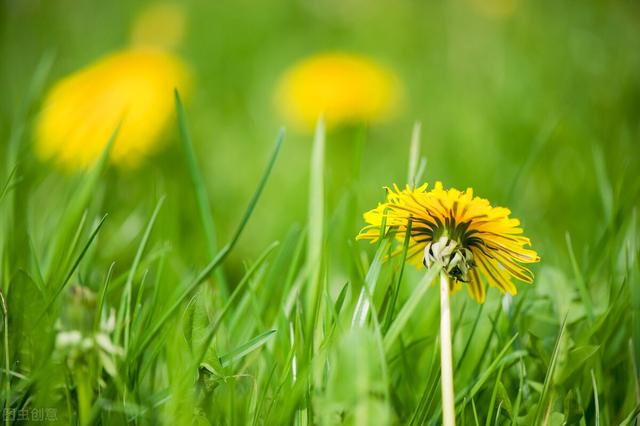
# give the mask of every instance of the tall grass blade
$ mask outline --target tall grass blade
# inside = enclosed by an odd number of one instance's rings
[[[545,379],[534,417],[534,424],[538,424],[540,420],[544,410],[546,410],[546,405],[554,375],[561,346],[562,339],[566,328],[567,321],[566,316],[561,326],[549,363],[546,373]]]
[[[472,398],[471,400],[472,408],[474,419],[474,424],[477,426],[479,426],[480,423],[479,422],[478,415],[475,403],[475,400]]]
[[[139,244],[132,264],[129,270],[125,286],[124,295],[122,299],[123,303],[120,307],[120,312],[124,312],[124,323],[120,324],[124,331],[124,347],[125,355],[128,351],[130,335],[131,319],[131,304],[134,278],[146,247],[152,230],[160,210],[164,201],[164,195],[158,201],[145,230],[142,238]]]
[[[189,170],[192,184],[194,188],[200,218],[204,231],[206,239],[208,253],[210,257],[214,256],[218,250],[217,233],[211,210],[210,204],[203,178],[197,163],[197,158],[189,130],[188,130],[185,110],[178,91],[174,91],[178,125],[183,149]],[[223,268],[221,267],[216,269],[215,276],[219,283],[221,295],[225,300],[228,296],[228,287]]]
[[[116,128],[112,134],[95,165],[88,171],[79,188],[74,194],[67,207],[61,223],[53,238],[53,243],[49,254],[45,262],[44,272],[47,282],[51,281],[57,272],[54,266],[63,256],[68,237],[86,209],[94,194],[96,186],[102,174],[106,168],[112,147],[116,140],[121,126],[121,122]]]
[[[382,267],[382,264],[387,253],[390,242],[387,238],[382,239],[367,273],[352,318],[352,327],[364,327],[368,316],[371,303],[369,299],[373,296]]]
[[[490,426],[494,410],[497,395],[498,391],[498,386],[499,386],[504,368],[504,364],[502,364],[498,372],[494,386],[491,396],[490,403],[487,412],[487,416],[485,426]],[[496,422],[498,421],[499,413],[496,418]]]
[[[582,300],[589,319],[592,323],[594,320],[593,303],[585,280],[575,256],[570,235],[567,231],[565,235],[566,242],[569,256],[574,273],[579,293]]]
[[[110,283],[113,270],[115,266],[115,262],[112,262],[109,268],[103,284],[100,289],[98,300],[93,323],[93,330],[94,334],[98,332],[99,328],[104,305],[105,301],[105,296],[107,292]]]
[[[598,389],[595,375],[593,369],[591,369],[590,372],[592,383],[593,392],[595,409],[595,426],[600,426],[600,407],[598,395]]]
[[[96,226],[89,237],[89,238],[74,262],[61,284],[57,287],[52,295],[48,304],[42,313],[41,313],[36,322],[39,322],[48,312],[51,308],[66,285],[73,275],[82,260],[88,249],[94,240],[105,221],[108,215],[105,215]]]
[[[317,123],[313,144],[310,163],[310,172],[308,214],[307,257],[307,263],[309,270],[309,283],[306,294],[306,307],[313,308],[318,297],[319,297],[320,275],[322,260],[322,251],[324,236],[324,174],[325,140],[325,127],[324,120],[321,116]]]
[[[466,341],[462,352],[455,365],[455,370],[460,369],[471,345],[472,340],[475,334],[485,304],[480,304],[474,320],[473,324]]]
[[[385,353],[389,353],[392,346],[404,328],[408,321],[426,293],[434,279],[437,277],[440,272],[440,266],[434,266],[428,270],[421,280],[414,289],[411,295],[405,303],[396,318],[391,325],[388,331],[384,337],[384,345]]]
[[[400,292],[400,289],[405,270],[407,254],[409,246],[412,227],[413,223],[410,219],[407,224],[403,245],[402,256],[400,266],[400,270],[397,277],[396,284],[392,291],[391,299],[384,320],[383,330],[386,333],[394,317],[398,296]]]

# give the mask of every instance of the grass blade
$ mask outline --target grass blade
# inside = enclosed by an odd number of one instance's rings
[[[418,184],[417,180],[418,176],[420,154],[421,122],[415,122],[413,127],[410,146],[409,163],[408,171],[407,182],[411,187],[416,187]]]
[[[359,297],[352,319],[352,327],[362,327],[365,325],[369,311],[370,305],[370,299],[374,294],[376,285],[382,268],[382,264],[386,255],[390,243],[388,238],[382,239],[367,273]]]
[[[93,325],[93,333],[95,334],[98,332],[105,300],[105,296],[109,286],[111,279],[112,273],[115,265],[114,261],[110,266],[103,284],[101,287],[100,292],[98,296],[98,301],[95,313]]]
[[[593,368],[590,371],[592,381],[595,409],[595,426],[600,426],[600,407],[598,395],[598,391],[596,379]]]
[[[640,421],[640,405],[636,405],[632,411],[629,414],[620,424],[620,426],[630,426],[634,424],[636,424],[636,422]]]
[[[463,390],[456,399],[456,402],[462,401],[465,398],[472,400],[499,366],[500,366],[503,359],[507,358],[507,352],[517,337],[517,333],[507,342],[492,362],[482,373],[474,384],[470,387],[469,391]],[[525,351],[514,351],[508,355],[508,359],[519,358]]]
[[[435,266],[430,268],[417,285],[409,298],[390,327],[384,338],[384,345],[385,353],[389,353],[390,349],[411,316],[426,293],[434,279],[438,276],[440,270],[440,266]]]
[[[102,174],[106,168],[111,150],[119,132],[121,125],[120,123],[113,132],[96,164],[87,173],[80,187],[74,194],[68,205],[63,219],[53,239],[53,244],[45,265],[45,275],[47,282],[51,281],[58,270],[51,265],[60,265],[58,263],[63,256],[65,244],[75,225],[77,224],[84,213],[95,192],[95,188]]]
[[[125,286],[124,296],[120,308],[120,312],[124,312],[124,323],[119,322],[124,331],[124,352],[127,353],[129,346],[131,319],[131,307],[133,280],[145,249],[147,245],[153,227],[164,201],[164,195],[158,201],[145,230],[142,238],[138,246],[133,262],[128,274]]]
[[[277,330],[270,330],[265,332],[225,354],[220,356],[219,360],[222,366],[226,367],[264,345],[273,337]]]
[[[534,418],[534,424],[538,424],[539,420],[542,416],[551,386],[552,381],[557,362],[562,340],[566,326],[566,316],[561,326],[559,334],[557,338],[547,370],[543,387]]]
[[[83,248],[70,269],[67,274],[65,278],[55,291],[48,304],[42,313],[41,313],[36,322],[39,322],[46,314],[55,302],[57,298],[73,275],[87,251],[91,244],[94,240],[105,221],[108,215],[105,215],[100,221],[94,229],[91,234],[87,242]]]
[[[504,364],[502,364],[498,372],[494,386],[491,396],[489,407],[487,411],[487,416],[485,426],[490,426],[496,400],[498,389],[504,368]],[[499,411],[496,418],[497,423],[499,416]]]
[[[483,311],[485,304],[480,304],[470,332],[462,352],[456,363],[455,370],[457,370],[461,367],[470,347],[471,343]]]
[[[573,269],[579,293],[590,321],[593,322],[594,318],[593,306],[590,294],[583,276],[575,256],[571,239],[570,234],[567,232],[565,235],[567,247],[570,259]]]
[[[206,239],[208,253],[210,257],[214,256],[218,250],[217,233],[211,210],[210,204],[203,178],[197,163],[197,158],[190,134],[187,125],[186,114],[178,91],[174,90],[178,124],[181,138],[182,146],[188,166],[192,184],[194,188],[199,213]],[[225,300],[228,296],[228,288],[223,268],[216,268],[215,275],[219,282],[221,295]]]
[[[316,127],[311,155],[308,211],[307,261],[309,272],[309,284],[307,288],[306,301],[309,308],[315,306],[315,302],[319,296],[320,279],[320,275],[322,260],[322,251],[324,235],[324,173],[325,139],[325,126],[323,118],[320,116]]]
[[[402,256],[399,273],[396,282],[388,309],[384,319],[384,324],[383,329],[386,334],[393,319],[402,281],[406,264],[406,259],[410,240],[412,225],[413,223],[410,219],[407,224],[403,245]]]

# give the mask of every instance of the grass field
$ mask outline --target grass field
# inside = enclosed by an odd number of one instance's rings
[[[41,125],[48,110],[65,103],[52,95],[61,79],[128,45],[147,2],[27,2],[0,2],[0,346],[0,407],[4,424],[86,424],[442,425],[439,267],[418,270],[390,252],[404,243],[387,236],[374,244],[355,239],[364,224],[363,213],[386,199],[385,185],[443,181],[446,187],[473,188],[476,194],[513,211],[540,257],[532,284],[516,283],[517,295],[504,295],[488,285],[485,303],[474,302],[464,289],[451,295],[452,342],[456,421],[461,425],[640,425],[640,78],[640,8],[635,2],[492,0],[455,0],[448,3],[335,1],[311,2],[191,1],[175,7],[155,36],[168,44],[189,71],[189,85],[152,102],[152,93],[128,86],[147,112],[138,128],[129,127],[124,111],[112,111],[106,98],[91,97],[119,75],[106,72],[79,91],[88,99],[86,109],[64,111],[48,129]],[[384,65],[397,79],[397,103],[389,117],[338,120],[327,106],[315,127],[292,124],[274,94],[284,72],[304,57],[334,51],[355,53]],[[124,146],[142,141],[162,110],[167,118],[156,147],[137,160]],[[174,15],[185,14],[181,36],[170,39]],[[44,149],[42,140],[55,130],[64,136]]]

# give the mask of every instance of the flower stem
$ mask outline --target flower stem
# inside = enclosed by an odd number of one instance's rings
[[[444,270],[440,275],[440,297],[441,307],[440,330],[441,360],[441,378],[443,426],[455,426],[454,392],[453,379],[452,354],[451,333],[451,320],[449,298],[449,285],[448,278]]]

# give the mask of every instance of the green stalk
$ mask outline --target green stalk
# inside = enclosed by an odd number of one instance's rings
[[[440,333],[441,339],[440,343],[441,347],[441,379],[442,401],[442,418],[444,426],[455,426],[455,420],[454,388],[453,379],[452,353],[451,334],[451,321],[449,297],[449,285],[448,278],[445,272],[441,270],[440,277],[440,298],[441,304]]]

